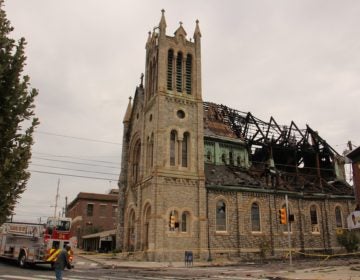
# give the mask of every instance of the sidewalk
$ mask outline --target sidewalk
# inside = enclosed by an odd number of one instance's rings
[[[276,262],[262,265],[260,270],[255,271],[260,267],[258,265],[241,263],[228,261],[223,261],[203,262],[195,261],[192,267],[228,267],[230,271],[234,267],[243,267],[250,270],[255,270],[251,273],[251,277],[264,279],[265,276],[269,279],[286,280],[304,279],[305,280],[360,280],[360,258],[350,260],[331,260],[324,262],[318,260],[298,261],[294,260],[293,267],[285,263]],[[75,250],[75,259],[77,255],[81,257],[97,263],[104,268],[128,268],[152,270],[181,269],[186,268],[184,262],[157,262],[135,261],[125,261],[113,254],[90,253],[79,250]]]

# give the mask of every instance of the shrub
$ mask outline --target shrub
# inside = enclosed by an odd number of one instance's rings
[[[358,236],[356,232],[352,231],[343,231],[343,233],[337,236],[338,243],[345,248],[347,252],[354,252],[358,250],[360,241]]]

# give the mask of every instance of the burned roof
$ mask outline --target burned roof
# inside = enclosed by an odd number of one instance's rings
[[[216,139],[221,142],[223,138],[232,139],[236,142],[241,139],[249,153],[250,168],[243,168],[229,164],[217,165],[209,163],[205,164],[206,183],[207,187],[231,186],[233,188],[249,188],[255,190],[267,190],[288,191],[302,193],[319,193],[339,195],[353,195],[353,188],[346,182],[343,168],[344,160],[319,134],[307,125],[305,129],[300,129],[292,120],[289,126],[279,125],[272,116],[268,122],[258,119],[249,112],[242,112],[219,104],[204,102],[204,139]],[[268,169],[270,158],[274,163],[273,170]]]
[[[227,165],[218,165],[206,163],[205,168],[206,187],[210,189],[237,191],[270,192],[287,192],[300,194],[304,196],[308,195],[323,194],[341,196],[354,196],[353,188],[345,181],[341,180],[328,181],[321,179],[320,183],[316,176],[301,175],[279,171],[273,174],[271,174],[264,169],[261,169],[253,166],[249,169],[245,169],[240,167]]]

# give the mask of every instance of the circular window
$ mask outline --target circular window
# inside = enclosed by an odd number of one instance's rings
[[[150,114],[149,119],[150,123],[152,120],[152,114]]]
[[[182,119],[185,118],[185,112],[182,110],[178,110],[177,113],[178,118]]]

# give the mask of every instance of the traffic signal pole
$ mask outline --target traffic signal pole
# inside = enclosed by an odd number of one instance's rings
[[[286,210],[287,224],[288,240],[289,257],[289,263],[291,267],[292,265],[292,260],[291,243],[291,237],[290,228],[289,213],[288,200],[288,196],[286,195],[285,194]]]

